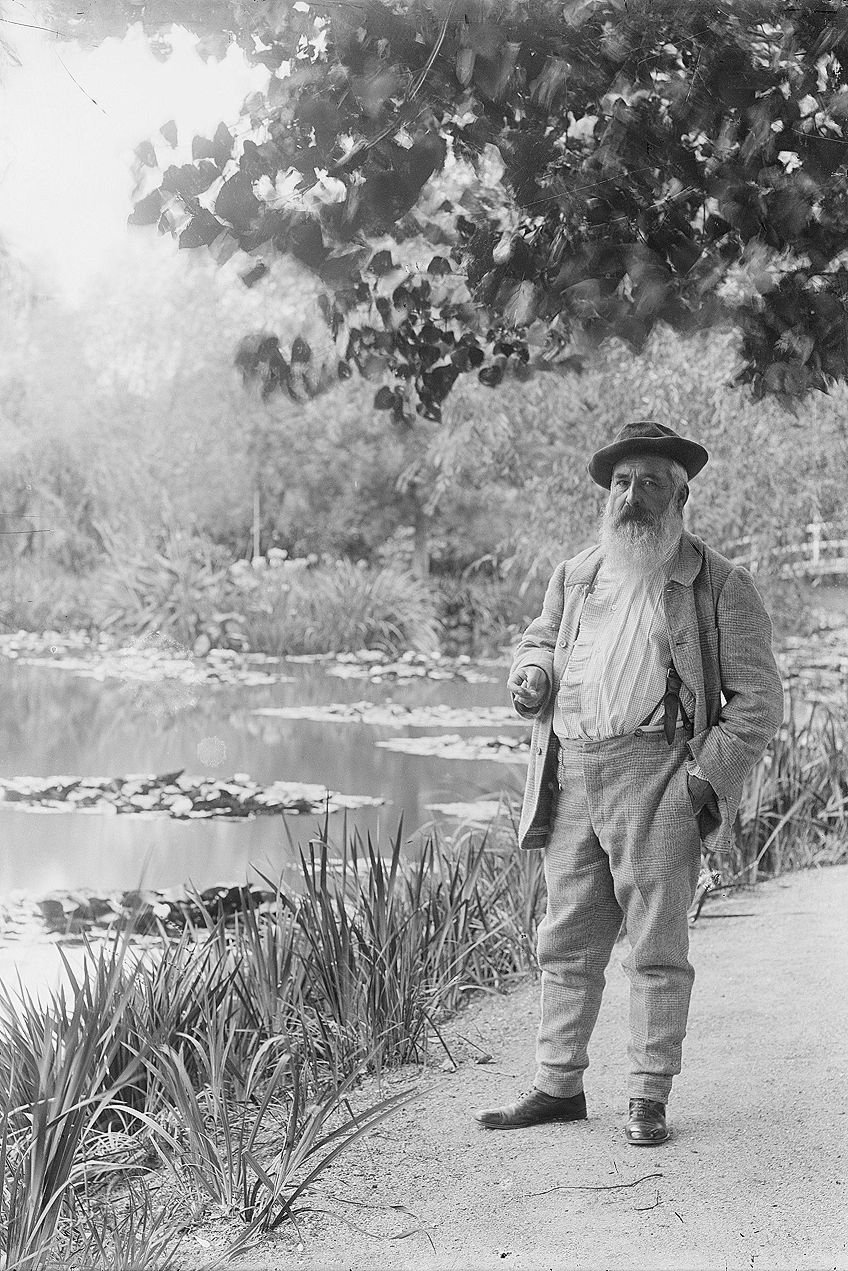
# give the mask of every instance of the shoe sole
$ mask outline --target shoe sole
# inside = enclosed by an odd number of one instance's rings
[[[490,1130],[507,1130],[531,1128],[536,1125],[553,1124],[565,1124],[587,1120],[587,1115],[577,1116],[552,1117],[541,1119],[501,1123],[488,1123],[475,1118],[482,1128]]]
[[[662,1138],[644,1139],[639,1139],[633,1138],[625,1132],[626,1141],[629,1145],[639,1147],[649,1147],[661,1145],[668,1141],[670,1134],[667,1132]]]

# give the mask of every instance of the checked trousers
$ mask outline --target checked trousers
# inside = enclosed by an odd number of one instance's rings
[[[700,838],[689,795],[685,765],[687,735],[681,728],[671,746],[660,731],[597,741],[568,740],[560,742],[558,799],[544,858],[548,909],[539,929],[538,952],[542,985],[541,1019],[537,1042],[535,1087],[553,1096],[572,1096],[582,1089],[589,1040],[599,1012],[608,964],[623,919],[630,950],[622,964],[630,982],[628,1096],[667,1102],[674,1074],[679,1074],[694,972],[688,960],[688,910],[693,898],[700,868]]]

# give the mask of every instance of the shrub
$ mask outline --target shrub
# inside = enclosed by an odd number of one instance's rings
[[[233,587],[225,554],[206,537],[182,531],[173,524],[164,524],[154,546],[127,542],[104,533],[108,561],[97,606],[99,622],[102,628],[140,636],[156,631],[191,647],[196,639],[211,628],[220,628],[233,593]]]
[[[796,718],[794,702],[788,718],[749,777],[744,792],[737,830],[737,844],[733,878],[755,883],[759,874],[774,876],[784,872],[839,859],[838,844],[844,853],[848,830],[848,716],[844,710],[813,710],[803,722]]]
[[[530,582],[531,596],[527,594],[524,579],[514,572],[513,576],[505,578],[478,573],[466,573],[459,579],[444,577],[438,580],[439,612],[444,632],[443,651],[450,655],[493,656],[505,647],[512,648],[532,615],[533,604],[539,610],[544,593],[544,583],[536,580]]]
[[[270,552],[270,564],[255,570],[244,562],[233,570],[239,591],[236,603],[243,614],[245,636],[251,650],[278,656],[293,654],[347,652],[365,647],[376,648],[392,654],[411,648],[426,651],[438,647],[439,629],[434,595],[429,588],[406,571],[388,565],[377,569],[345,560],[317,564],[308,559],[284,560],[281,554]]]
[[[77,578],[48,558],[28,556],[5,560],[3,571],[3,600],[0,606],[0,630],[11,631],[23,630],[39,632],[77,630],[90,630],[94,625],[93,613],[96,605],[96,598],[102,584],[102,576],[98,571]]]

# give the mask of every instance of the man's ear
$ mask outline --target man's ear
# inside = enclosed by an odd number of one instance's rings
[[[679,492],[678,496],[680,509],[682,510],[688,500],[689,494],[689,488],[688,484],[684,484]]]

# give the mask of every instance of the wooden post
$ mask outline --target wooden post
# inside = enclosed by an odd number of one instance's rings
[[[260,489],[255,487],[253,497],[253,553],[252,558],[254,562],[259,559],[261,552],[261,520]]]
[[[820,560],[822,537],[822,523],[817,520],[810,527],[812,535],[811,561],[813,565],[818,565]]]
[[[412,571],[415,576],[425,581],[429,578],[430,570],[429,519],[419,505],[416,510],[414,529],[412,565]]]

